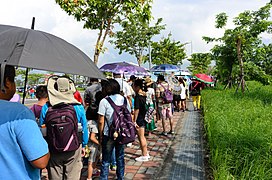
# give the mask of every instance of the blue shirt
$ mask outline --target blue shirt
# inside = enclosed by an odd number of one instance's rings
[[[0,179],[10,180],[17,179],[22,179],[26,180],[31,179],[40,179],[40,170],[32,166],[29,162],[40,158],[48,153],[48,146],[42,135],[38,126],[35,119],[33,112],[25,106],[19,103],[0,100],[0,138]]]
[[[74,108],[77,116],[78,122],[79,123],[82,125],[82,144],[84,148],[86,144],[87,146],[88,140],[88,126],[85,111],[84,107],[80,104],[76,105],[73,105]],[[44,124],[45,119],[48,108],[48,103],[46,103],[42,108],[40,118],[40,126]]]

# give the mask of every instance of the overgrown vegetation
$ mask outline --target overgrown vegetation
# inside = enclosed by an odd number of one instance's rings
[[[243,95],[238,94],[234,97],[234,89],[226,90],[204,90],[202,95],[203,97],[203,104],[204,122],[211,154],[210,163],[212,167],[214,179],[224,180],[231,179],[242,179],[259,180],[272,179],[272,120],[272,86],[264,86],[256,82],[247,82],[250,90]]]

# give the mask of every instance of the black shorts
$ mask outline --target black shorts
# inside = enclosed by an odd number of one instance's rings
[[[136,122],[139,127],[145,127],[147,123],[144,119],[141,118],[137,118]]]
[[[173,95],[173,100],[176,101],[180,101],[181,99],[180,95]]]

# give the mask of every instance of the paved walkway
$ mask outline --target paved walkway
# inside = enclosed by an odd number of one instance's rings
[[[177,180],[175,179],[184,180],[205,180],[204,171],[204,156],[202,136],[202,130],[200,122],[199,112],[193,110],[192,103],[189,106],[189,111],[185,113],[185,115],[182,121],[183,122],[182,127],[177,127],[178,131],[170,149],[169,148],[168,158],[165,162],[161,172],[157,178],[158,179],[168,179]]]
[[[135,158],[141,155],[141,151],[139,145],[138,140],[134,142],[132,146],[125,149],[125,161],[126,165],[125,170],[125,179],[131,179],[135,180],[146,179],[157,179],[190,180],[201,180],[205,179],[204,176],[203,150],[202,137],[202,131],[200,128],[200,122],[199,113],[193,110],[191,102],[189,102],[189,111],[183,112],[175,112],[173,116],[173,122],[176,133],[167,137],[160,135],[162,131],[161,121],[158,121],[157,125],[157,129],[151,136],[146,136],[148,144],[148,150],[151,157],[149,162],[136,162]],[[86,180],[87,176],[87,166],[84,166],[82,173],[81,180]],[[115,171],[110,171],[109,179],[115,179]],[[167,121],[167,130],[170,129]]]

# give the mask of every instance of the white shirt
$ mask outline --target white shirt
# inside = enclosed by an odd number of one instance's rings
[[[104,98],[100,101],[99,105],[98,114],[104,116],[105,120],[105,122],[103,134],[107,136],[108,136],[108,129],[109,131],[108,123],[110,126],[113,120],[113,114],[114,110],[107,100],[105,99],[107,98]],[[124,101],[124,96],[123,96],[119,94],[114,94],[116,95],[111,95],[109,96],[117,106],[119,106],[123,105]],[[128,101],[127,102],[127,107],[130,112],[131,112],[131,108]]]
[[[181,94],[180,95],[181,99],[186,99],[186,87],[184,87],[182,83],[180,84],[181,90]]]
[[[119,83],[120,87],[120,90],[123,91],[125,97],[131,96],[132,94],[130,85],[122,78],[115,78],[115,80]]]
[[[148,88],[146,94],[147,98],[146,96],[146,103],[151,105],[152,104],[153,104],[152,96],[155,96],[155,92],[153,88]]]

